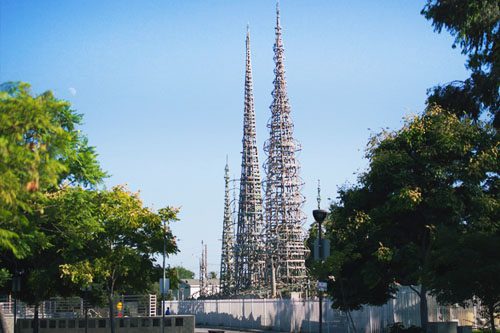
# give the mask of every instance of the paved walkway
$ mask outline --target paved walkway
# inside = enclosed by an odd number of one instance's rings
[[[224,333],[230,333],[245,332],[258,333],[262,332],[266,332],[268,333],[273,331],[266,330],[268,331],[252,329],[243,329],[245,328],[240,329],[236,328],[212,327],[196,327],[195,329],[195,333],[208,333],[209,330],[220,331],[224,331]]]

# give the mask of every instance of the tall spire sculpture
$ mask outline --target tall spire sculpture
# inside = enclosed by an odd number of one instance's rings
[[[246,63],[245,82],[243,136],[242,143],[243,144],[241,170],[236,241],[235,251],[236,257],[236,287],[237,293],[258,289],[263,281],[265,264],[262,249],[263,216],[262,205],[261,180],[259,168],[258,152],[256,138],[255,112],[254,108],[253,87],[249,30],[247,25],[246,46]]]
[[[200,260],[199,282],[200,286],[199,295],[200,297],[204,297],[208,296],[208,265],[207,256],[208,258],[207,251],[207,244],[205,244],[202,240],[202,252]]]
[[[223,220],[222,243],[221,257],[220,278],[220,283],[221,293],[224,295],[229,295],[234,292],[235,283],[234,258],[234,240],[233,217],[231,207],[230,190],[229,167],[226,157],[225,176],[224,175],[225,185],[224,210]]]
[[[267,279],[272,289],[272,296],[276,297],[280,293],[303,291],[307,278],[306,274],[305,259],[309,252],[304,243],[305,236],[302,227],[305,221],[305,215],[302,210],[302,206],[305,200],[301,192],[303,183],[299,175],[299,164],[295,154],[300,150],[300,146],[293,136],[294,127],[290,114],[291,110],[287,94],[284,63],[284,52],[279,7],[277,3],[274,54],[275,70],[274,89],[272,93],[273,101],[270,107],[271,111],[271,117],[267,125],[270,131],[270,136],[265,144],[264,149],[267,154],[267,159],[264,166],[267,174],[265,185],[265,227],[267,255]]]

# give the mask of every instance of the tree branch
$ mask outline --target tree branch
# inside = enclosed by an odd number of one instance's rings
[[[421,296],[420,290],[419,292],[415,287],[414,287],[411,285],[408,287],[415,292],[420,298]]]

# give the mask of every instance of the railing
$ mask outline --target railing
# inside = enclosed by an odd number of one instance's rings
[[[156,315],[158,304],[154,295],[120,295],[113,298],[113,306],[116,317],[148,317]],[[39,313],[39,318],[84,318],[86,308],[82,298],[72,297],[74,298],[52,298],[41,303],[38,309]],[[88,308],[88,316],[92,318],[105,318],[109,317],[109,306],[105,304],[101,306],[92,306]],[[18,301],[17,304],[17,318],[21,319],[28,318],[33,318],[35,310],[34,307]],[[0,299],[0,306],[5,317],[13,317],[14,301],[11,297],[4,297]],[[121,303],[121,307],[117,307],[118,303]]]

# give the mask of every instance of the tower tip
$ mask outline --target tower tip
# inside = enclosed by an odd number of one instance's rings
[[[276,3],[276,12],[277,20],[279,23],[280,13],[279,0],[277,0]]]
[[[321,209],[321,192],[320,179],[318,179],[317,196],[318,209]]]

